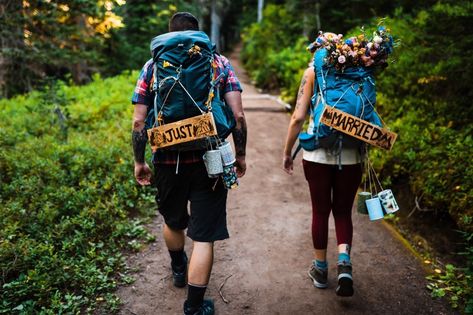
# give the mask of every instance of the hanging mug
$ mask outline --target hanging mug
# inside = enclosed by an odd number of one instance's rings
[[[232,149],[231,143],[227,141],[225,141],[220,145],[218,146],[218,150],[220,151],[223,163],[223,166],[232,165],[234,164],[236,160]]]
[[[363,191],[358,193],[357,206],[357,212],[361,214],[368,215],[368,210],[366,204],[366,200],[370,199],[372,198],[372,194],[369,192]]]
[[[238,180],[233,164],[229,165],[223,167],[223,173],[222,177],[225,188],[230,189],[236,188],[239,185]]]
[[[223,168],[221,154],[219,150],[210,150],[205,152],[203,156],[204,163],[209,177],[211,178],[215,178],[220,176],[223,172]]]
[[[382,219],[384,216],[381,203],[379,197],[375,197],[370,199],[366,200],[366,206],[368,211],[369,217],[371,221]]]
[[[382,206],[384,210],[387,214],[393,213],[399,210],[399,207],[397,203],[391,190],[390,189],[386,189],[377,194],[379,198]]]

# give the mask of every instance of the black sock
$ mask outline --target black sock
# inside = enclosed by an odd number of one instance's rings
[[[169,250],[169,252],[171,259],[171,263],[173,267],[182,267],[185,263],[184,256],[185,258],[184,249],[180,249],[182,250],[173,251]]]
[[[202,305],[204,296],[206,291],[207,286],[197,286],[189,284],[188,285],[188,289],[187,304],[189,308],[193,309],[197,309]]]

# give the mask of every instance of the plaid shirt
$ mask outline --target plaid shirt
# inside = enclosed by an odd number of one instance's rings
[[[148,113],[153,107],[154,97],[151,84],[153,72],[153,60],[151,59],[146,62],[141,71],[132,97],[132,104],[140,104],[148,106]],[[220,80],[219,88],[222,98],[225,93],[233,91],[242,91],[240,83],[230,63],[227,58],[221,55],[215,54],[214,57],[214,61],[216,68],[214,76],[217,77],[222,73],[224,73]],[[200,162],[205,151],[183,151],[183,152],[159,150],[153,154],[153,163],[158,164],[166,164],[175,165],[177,162],[186,164]]]

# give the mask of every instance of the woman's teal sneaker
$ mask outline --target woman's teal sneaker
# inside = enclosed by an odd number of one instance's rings
[[[328,275],[328,269],[322,269],[318,267],[313,263],[308,273],[309,277],[313,280],[313,285],[317,288],[323,289],[328,287],[328,279],[327,281]]]

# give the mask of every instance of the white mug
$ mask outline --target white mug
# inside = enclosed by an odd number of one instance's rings
[[[234,154],[233,155],[233,150],[230,142],[226,141],[224,141],[219,147],[218,145],[218,150],[220,151],[223,163],[223,166],[233,165],[234,164],[236,160]]]
[[[221,154],[219,150],[210,150],[205,152],[203,156],[204,163],[209,177],[211,178],[215,178],[219,176],[223,173],[223,167]]]
[[[399,207],[397,203],[391,190],[389,188],[378,193],[378,196],[385,212],[388,214],[393,213],[399,210]]]

